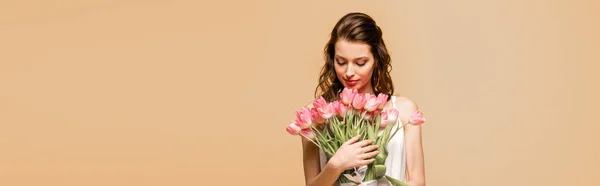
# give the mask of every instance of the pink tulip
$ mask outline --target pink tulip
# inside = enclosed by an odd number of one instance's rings
[[[368,93],[366,93],[364,97],[365,98],[365,102],[364,109],[369,112],[371,112],[377,109],[379,106],[380,105],[379,100],[375,95]]]
[[[398,117],[399,113],[396,109],[392,109],[384,111],[383,111],[381,115],[381,121],[380,128],[384,128],[386,127],[390,124],[396,121]]]
[[[313,107],[318,109],[319,108],[326,107],[324,106],[328,104],[327,103],[326,101],[323,97],[319,97],[319,98],[314,100],[312,104],[313,104]]]
[[[387,102],[388,96],[387,94],[380,93],[377,97],[377,99],[379,103],[378,107],[376,108],[379,110],[383,110],[383,109],[385,106]]]
[[[312,113],[310,109],[306,107],[303,107],[303,108],[297,111],[296,114],[296,119],[295,123],[302,129],[306,129],[309,128],[313,121],[312,117]]]
[[[313,102],[313,107],[318,111],[317,114],[319,114],[321,118],[327,119],[334,115],[335,114],[335,110],[332,104],[326,102],[324,98],[322,97],[320,97]]]
[[[312,124],[317,124],[317,125],[324,122],[325,120],[325,118],[323,118],[318,109],[314,107],[310,109],[312,121],[315,122]]]
[[[302,129],[297,125],[296,124],[295,122],[292,122],[287,126],[286,131],[292,135],[298,135]]]
[[[328,104],[324,106],[326,107],[321,108],[321,110],[319,110],[320,113],[323,118],[328,119],[337,114],[334,105],[331,103]]]
[[[425,117],[424,119],[423,115],[421,111],[416,111],[410,118],[409,123],[415,125],[419,125],[424,123],[425,121]]]
[[[321,119],[322,117],[323,120],[328,119],[334,115],[336,114],[335,111],[335,109],[332,104],[326,102],[324,98],[322,97],[320,97],[314,101],[313,104],[313,108],[316,108],[317,112],[318,110],[319,119]]]
[[[358,94],[357,90],[355,89],[344,88],[340,95],[340,98],[343,104],[344,103],[346,105],[351,105],[354,98],[354,96]]]
[[[333,104],[334,109],[336,110],[337,114],[343,117],[345,117],[346,113],[348,109],[346,105],[345,106],[342,102],[336,101],[334,101]]]
[[[367,100],[366,100],[365,96],[360,94],[356,94],[353,99],[352,104],[353,108],[357,110],[361,110],[363,109],[365,105]]]
[[[315,136],[313,132],[309,129],[302,129],[300,132],[301,135],[307,138],[311,139],[315,139]]]

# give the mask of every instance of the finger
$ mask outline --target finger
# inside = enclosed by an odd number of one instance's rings
[[[347,145],[355,143],[357,141],[358,141],[360,136],[356,136],[343,143],[343,145]]]
[[[354,143],[360,147],[363,147],[372,143],[373,143],[373,140],[365,140],[361,141],[356,143]]]
[[[374,162],[375,160],[374,158],[370,158],[372,159],[362,160],[360,161],[358,167],[362,166],[367,165]]]
[[[365,159],[374,157],[375,156],[380,152],[378,151],[374,151],[372,152],[366,153],[359,156],[361,159]]]
[[[364,147],[360,150],[362,150],[362,153],[370,152],[379,148],[379,146],[377,145],[371,145],[369,146]]]

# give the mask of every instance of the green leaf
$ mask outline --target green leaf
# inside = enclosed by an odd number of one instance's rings
[[[368,138],[372,140],[375,140],[376,137],[375,132],[373,129],[373,126],[369,125],[368,128]]]
[[[385,174],[386,170],[386,166],[384,165],[377,165],[377,164],[373,166],[374,174],[376,179],[378,179],[382,178]]]
[[[388,155],[387,150],[384,148],[380,147],[381,150],[379,150],[380,152],[375,156],[375,160],[374,164],[378,164],[381,165],[385,164],[385,161]]]

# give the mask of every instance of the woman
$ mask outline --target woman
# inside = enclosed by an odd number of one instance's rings
[[[322,96],[328,101],[337,100],[340,91],[346,88],[357,89],[359,93],[369,93],[376,94],[383,93],[389,95],[388,103],[384,109],[395,108],[400,112],[398,122],[406,122],[412,113],[418,109],[416,104],[408,98],[393,96],[394,88],[390,75],[391,65],[391,60],[383,39],[381,30],[370,16],[363,13],[349,13],[340,19],[332,30],[330,39],[325,48],[325,64],[322,69],[315,96]],[[306,185],[315,186],[336,185],[337,179],[343,171],[368,164],[374,162],[374,157],[378,152],[373,150],[377,148],[370,140],[358,141],[358,138],[353,138],[342,145],[329,161],[325,160],[324,153],[314,144],[302,137],[303,151],[303,160]],[[394,136],[387,146],[388,154],[385,164],[387,168],[385,174],[413,186],[425,186],[424,165],[424,159],[421,138],[421,125],[406,125],[398,134]]]

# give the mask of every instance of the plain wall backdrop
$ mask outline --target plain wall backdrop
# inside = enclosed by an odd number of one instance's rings
[[[394,63],[392,73],[397,95],[409,97],[417,103],[428,119],[423,131],[427,183],[431,186],[570,185],[600,185],[600,126],[600,85],[600,2],[588,0],[390,1],[206,1],[162,0],[81,1],[67,0],[5,0],[0,2],[0,186],[126,186],[257,185],[298,186],[304,184],[300,138],[287,135],[284,129],[298,108],[311,101],[323,58],[322,50],[336,21],[346,13],[358,11],[371,15],[382,29]]]

